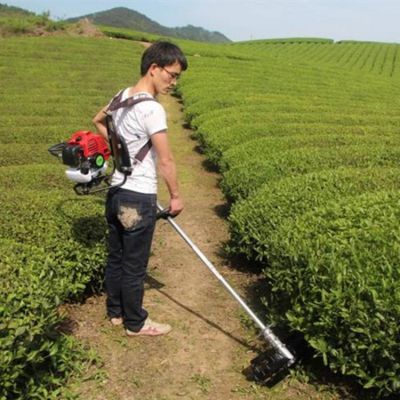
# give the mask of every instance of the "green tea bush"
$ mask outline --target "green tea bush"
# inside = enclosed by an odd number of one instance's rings
[[[148,42],[155,42],[158,40],[166,39],[164,36],[164,38],[160,35],[152,34],[133,30],[124,28],[120,28],[102,25],[99,26],[102,33],[103,33],[109,37],[119,39],[123,39],[139,41]]]
[[[397,117],[393,117],[371,114],[367,116],[323,116],[316,117],[313,113],[302,113],[278,112],[274,109],[258,113],[248,112],[233,107],[225,110],[225,114],[212,118],[200,124],[196,132],[196,136],[210,161],[218,165],[224,151],[258,137],[285,135],[292,135],[301,132],[305,134],[346,134],[350,133],[359,134],[367,134],[371,133],[382,134],[396,133],[400,131]],[[229,118],[230,113],[235,116]]]
[[[24,143],[16,144],[14,141],[13,143],[1,144],[2,156],[0,160],[0,166],[2,172],[0,178],[1,179],[8,171],[3,167],[21,166],[28,164],[43,164],[44,161],[51,161],[47,159],[46,152],[49,146],[49,145],[42,144],[38,143],[38,145],[34,147],[30,144]]]
[[[397,166],[400,160],[400,150],[396,147],[391,147],[380,145],[356,145],[328,148],[315,148],[309,147],[285,151],[279,151],[271,155],[266,160],[255,156],[254,159],[249,161],[245,157],[241,163],[240,159],[236,160],[235,165],[224,173],[223,180],[221,183],[221,187],[227,197],[234,201],[245,198],[256,191],[265,183],[278,179],[292,175],[299,175],[323,169],[338,168],[344,166],[362,167]]]
[[[67,270],[72,282],[76,282],[82,290],[93,278],[100,286],[102,281],[102,271],[105,255],[105,239],[106,225],[103,215],[104,203],[103,199],[89,198],[76,198],[73,193],[67,195],[62,191],[53,191],[50,195],[47,191],[29,190],[25,188],[0,194],[0,202],[2,209],[2,223],[0,227],[0,237],[11,238],[24,244],[35,245],[40,244],[41,248],[58,255],[60,262],[60,269]],[[70,294],[75,296],[79,292],[75,290],[71,290]],[[15,202],[16,195],[19,200]],[[40,186],[40,182],[36,183]]]
[[[390,147],[400,145],[400,140],[397,134],[387,134],[373,135],[364,133],[352,134],[347,130],[347,134],[342,132],[339,134],[335,132],[334,127],[330,133],[321,132],[314,134],[307,132],[302,134],[275,136],[269,135],[265,137],[257,138],[248,141],[241,145],[235,146],[225,151],[221,157],[220,164],[222,171],[228,170],[235,167],[236,164],[240,164],[240,160],[263,159],[268,159],[278,152],[305,148],[316,149],[329,149],[343,149],[347,146],[380,146],[384,145]]]
[[[198,139],[205,154],[210,161],[224,170],[228,168],[229,160],[229,154],[234,153],[235,147],[254,140],[258,138],[267,138],[264,140],[273,140],[280,137],[305,136],[341,136],[343,141],[351,141],[351,137],[356,137],[353,141],[362,140],[356,136],[376,136],[380,135],[389,136],[400,134],[400,128],[392,127],[385,127],[384,129],[379,125],[353,125],[310,123],[302,123],[254,122],[246,124],[239,123],[235,125],[211,131],[207,133],[197,131],[195,137]]]
[[[400,302],[400,230],[398,221],[400,217],[400,196],[399,189],[334,200],[279,226],[276,237],[281,240],[281,257],[271,257],[265,272],[273,288],[271,303],[280,303],[281,312],[291,327],[304,333],[306,338],[333,370],[348,375],[356,376],[365,388],[375,387],[382,396],[400,391],[400,349],[399,334]]]
[[[279,321],[303,332],[309,342],[334,370],[356,377],[364,386],[378,389],[380,395],[399,393],[399,364],[395,361],[399,356],[395,330],[399,297],[393,298],[395,311],[391,315],[390,300],[398,280],[397,271],[393,272],[398,262],[398,229],[395,223],[399,209],[394,198],[399,191],[398,168],[400,154],[397,149],[400,130],[399,108],[400,70],[398,65],[400,46],[368,43],[321,43],[275,43],[267,42],[231,44],[231,48],[242,54],[240,59],[195,57],[191,59],[191,71],[183,76],[177,92],[183,97],[186,119],[195,130],[194,134],[206,156],[223,174],[221,186],[227,198],[233,203],[229,220],[231,235],[230,251],[245,254],[250,263],[256,261],[263,266],[268,283],[265,289],[265,301],[272,320]],[[389,201],[379,216],[379,205],[386,197]],[[390,264],[387,281],[383,269]],[[347,287],[345,278],[353,272]],[[386,329],[390,334],[380,342]],[[383,226],[386,215],[389,219],[388,226]],[[380,265],[379,253],[385,259]],[[344,264],[346,276],[340,271]]]
[[[400,53],[400,44],[348,41],[330,42],[326,41],[304,42],[289,41],[289,43],[285,43],[278,40],[276,43],[269,41],[255,41],[239,43],[234,43],[231,47],[239,47],[251,54],[258,54],[267,53],[276,60],[283,62],[299,63],[304,62],[312,63],[321,67],[335,65],[347,71],[351,70],[372,73],[389,77],[395,76],[394,72],[398,69],[398,59],[396,55]]]
[[[0,277],[2,284],[2,294],[0,302],[0,370],[1,377],[0,390],[0,398],[9,399],[57,398],[57,390],[70,374],[79,370],[82,360],[82,352],[79,345],[70,337],[63,334],[59,329],[63,319],[56,308],[70,293],[83,288],[70,278],[68,271],[63,269],[66,263],[58,258],[59,254],[49,252],[33,245],[23,245],[13,240],[0,240],[1,259]]]
[[[92,289],[102,289],[106,251],[105,239],[104,198],[95,196],[89,198],[77,197],[72,190],[73,184],[65,176],[65,167],[46,151],[51,145],[65,141],[75,131],[93,129],[91,120],[95,112],[106,103],[114,93],[132,80],[132,68],[142,52],[142,46],[123,41],[119,42],[103,39],[52,37],[14,38],[2,39],[0,57],[1,72],[0,81],[6,95],[0,98],[0,141],[2,149],[0,183],[4,189],[0,194],[0,282],[3,290],[0,305],[0,398],[25,400],[62,398],[61,390],[71,373],[77,373],[89,356],[72,337],[62,333],[63,316],[59,314],[59,306],[64,302],[79,299]],[[106,68],[100,68],[104,63],[104,52],[110,55]]]
[[[277,233],[282,224],[290,224],[294,219],[323,205],[334,199],[340,200],[341,198],[384,189],[389,190],[400,189],[400,170],[396,167],[391,168],[378,167],[368,168],[339,168],[335,170],[325,170],[298,176],[289,177],[271,182],[264,185],[250,198],[237,202],[233,206],[229,217],[230,237],[229,251],[233,253],[240,253],[246,256],[250,261],[254,259],[265,266],[269,264],[270,257],[286,256],[281,245],[282,238]]]
[[[60,173],[61,171],[53,165],[45,164],[32,164],[28,165],[13,165],[6,167],[0,167],[0,184],[2,187],[6,187],[13,191],[19,192],[35,190],[41,190],[46,193],[50,190],[60,190],[64,191],[68,183],[64,174]],[[70,185],[72,186],[72,181]]]
[[[16,182],[12,189],[0,195],[2,223],[0,229],[0,238],[13,238],[4,241],[1,250],[1,271],[0,278],[3,289],[3,302],[0,306],[1,330],[0,336],[2,379],[0,386],[0,393],[6,393],[8,399],[56,398],[59,389],[71,373],[76,372],[85,357],[72,337],[65,336],[58,330],[62,320],[57,307],[63,302],[80,297],[87,287],[98,289],[102,287],[103,267],[105,263],[105,222],[103,216],[103,201],[94,199],[77,199],[72,195],[66,196],[64,191],[58,189],[50,191],[51,185],[45,186],[45,176],[50,177],[48,168],[36,166],[40,168],[29,169],[30,175],[25,177],[26,181]],[[35,173],[41,178],[33,180]]]

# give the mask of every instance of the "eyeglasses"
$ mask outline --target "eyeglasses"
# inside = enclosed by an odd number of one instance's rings
[[[178,80],[180,76],[180,74],[178,73],[172,72],[167,70],[166,68],[162,67],[161,67],[164,71],[168,73],[168,74],[172,80]]]

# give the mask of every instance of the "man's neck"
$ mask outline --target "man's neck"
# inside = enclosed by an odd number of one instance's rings
[[[140,79],[139,80],[136,84],[136,85],[131,88],[131,94],[142,92],[145,92],[150,94],[154,97],[156,97],[158,93],[157,93],[155,88],[151,81],[145,76]]]

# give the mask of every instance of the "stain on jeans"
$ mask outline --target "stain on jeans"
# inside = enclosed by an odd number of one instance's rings
[[[126,230],[132,230],[142,219],[136,207],[134,206],[127,205],[123,206],[121,204],[118,214],[118,218],[122,225]]]

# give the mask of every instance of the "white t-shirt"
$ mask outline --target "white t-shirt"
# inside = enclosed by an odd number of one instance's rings
[[[167,130],[166,114],[162,105],[155,101],[143,101],[133,106],[118,109],[112,112],[114,124],[118,134],[125,139],[128,149],[133,167],[133,171],[126,181],[122,188],[143,193],[149,193],[153,194],[157,193],[157,177],[156,168],[157,160],[156,153],[153,146],[141,163],[134,165],[134,161],[136,155],[153,134]],[[124,175],[116,170],[112,178],[111,184],[116,185],[123,181]],[[145,97],[153,98],[152,95],[146,92],[140,92],[133,95],[133,99]],[[128,89],[125,89],[122,96],[121,101],[127,98]]]

